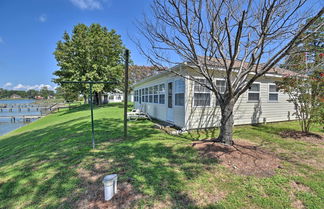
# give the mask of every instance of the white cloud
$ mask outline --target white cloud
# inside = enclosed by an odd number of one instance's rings
[[[55,90],[53,89],[55,88],[50,85],[46,84],[32,85],[27,85],[19,84],[13,87],[14,90],[29,90],[33,89],[35,90],[39,90],[44,87],[46,87],[50,90]]]
[[[17,85],[12,89],[17,90],[22,90],[27,88],[27,86],[20,84]]]
[[[3,88],[10,88],[12,85],[12,83],[10,82],[8,82],[4,84]]]
[[[44,22],[48,21],[47,20],[47,15],[45,14],[43,14],[39,16],[38,20],[43,23]]]
[[[83,10],[91,10],[102,9],[102,0],[69,0],[73,3],[72,4],[79,8]]]

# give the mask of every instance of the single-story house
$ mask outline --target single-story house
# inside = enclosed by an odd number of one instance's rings
[[[102,94],[102,100],[103,104],[119,102],[123,102],[124,100],[124,94],[123,92],[119,90],[115,90],[115,92],[110,92]],[[133,102],[134,100],[133,94],[130,93],[128,96],[128,100],[129,102]]]
[[[21,96],[16,94],[13,94],[9,97],[12,99],[21,99],[22,97]]]
[[[217,104],[215,95],[208,89],[202,86],[197,82],[187,79],[188,75],[193,76],[197,79],[203,79],[199,81],[204,83],[204,78],[200,76],[186,63],[182,63],[172,68],[173,73],[169,70],[142,80],[133,85],[134,93],[134,105],[136,109],[140,109],[148,114],[153,118],[170,123],[184,130],[213,127],[219,126],[221,115],[220,108]],[[267,122],[294,120],[296,116],[293,116],[295,109],[294,105],[288,101],[288,95],[278,90],[274,81],[279,81],[283,76],[296,73],[277,67],[272,69],[266,74],[255,82],[246,93],[240,96],[234,108],[234,125],[253,124]],[[224,68],[218,67],[212,69],[218,72],[214,79],[216,83],[217,88],[225,90]]]

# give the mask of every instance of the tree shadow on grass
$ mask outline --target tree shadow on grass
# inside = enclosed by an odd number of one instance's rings
[[[257,124],[252,126],[252,129],[255,130],[262,132],[269,133],[267,134],[272,134],[280,136],[280,133],[283,131],[291,131],[295,130],[295,128],[287,127],[286,127],[283,125],[279,127],[275,126],[270,125],[272,124],[265,125],[261,124]]]
[[[82,104],[82,105],[74,107],[72,107],[68,110],[63,112],[64,111],[58,111],[63,113],[60,114],[64,115],[68,114],[82,111],[86,111],[89,110],[89,115],[90,113],[90,104]],[[121,109],[125,106],[124,105],[123,103],[108,103],[110,104],[95,105],[94,103],[93,107],[94,111],[96,109],[106,108],[109,107],[113,107]],[[128,104],[128,107],[127,107],[129,110],[132,109],[133,105],[134,104]]]
[[[122,119],[111,118],[96,120],[95,134],[97,149],[92,150],[91,141],[90,122],[81,121],[84,117],[67,121],[62,123],[44,128],[15,135],[0,140],[0,206],[6,208],[25,207],[59,208],[75,208],[78,201],[83,198],[86,188],[83,187],[85,179],[78,174],[78,168],[89,169],[101,178],[96,179],[96,184],[101,186],[102,177],[110,173],[119,173],[120,182],[131,182],[137,191],[150,198],[164,199],[168,196],[173,207],[184,208],[189,205],[195,206],[195,201],[184,192],[185,181],[196,178],[210,161],[197,159],[197,153],[190,147],[184,145],[183,139],[177,138],[164,134],[160,131],[152,128],[152,123],[145,121],[130,122],[129,139],[120,141],[123,135],[123,126]],[[95,165],[96,161],[108,162],[105,167],[96,173]],[[75,108],[67,112],[77,111]],[[180,140],[176,144],[173,140]],[[89,201],[93,200],[88,196]]]
[[[234,126],[234,138],[235,140],[236,136],[241,136],[248,135],[248,137],[251,137],[251,132],[243,127],[249,127],[247,128],[258,132],[261,134],[263,133],[275,135],[279,137],[281,137],[280,133],[284,131],[291,131],[296,130],[296,129],[292,127],[280,126],[274,126],[270,124],[265,125],[263,124],[256,124],[252,125],[242,125]],[[212,139],[217,138],[217,137],[219,133],[219,128],[215,127],[217,128],[209,128],[192,130],[180,135],[182,138],[194,141],[197,140],[201,140]],[[284,125],[284,122],[280,122],[283,123]]]
[[[218,137],[220,129],[217,127],[213,128],[205,128],[190,130],[181,134],[178,135],[179,138],[180,136],[183,140],[184,139],[192,141],[201,141],[205,140],[214,139]]]

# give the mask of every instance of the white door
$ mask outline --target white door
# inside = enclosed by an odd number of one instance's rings
[[[172,123],[174,122],[173,105],[173,82],[169,82],[167,86],[167,121]]]

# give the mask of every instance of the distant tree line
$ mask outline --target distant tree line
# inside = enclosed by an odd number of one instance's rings
[[[31,89],[26,91],[20,90],[12,90],[4,89],[0,88],[0,99],[4,99],[11,98],[11,96],[16,95],[20,96],[22,98],[34,99],[38,96],[45,98],[47,98],[50,96],[55,96],[55,92],[51,90],[50,90],[46,87],[44,87],[39,90],[37,90]]]
[[[151,76],[156,75],[162,72],[167,69],[165,69],[157,68],[153,66],[147,66],[131,65],[129,68],[129,80],[130,84],[133,84],[139,81]]]

